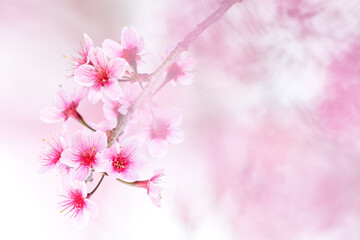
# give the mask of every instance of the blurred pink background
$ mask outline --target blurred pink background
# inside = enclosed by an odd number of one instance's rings
[[[1,119],[0,157],[2,163],[0,204],[2,225],[0,235],[2,239],[34,238],[39,239],[216,239],[281,240],[285,239],[358,240],[360,235],[360,47],[360,3],[355,0],[314,0],[269,0],[246,1],[231,8],[225,16],[199,37],[190,49],[190,55],[197,61],[194,84],[188,87],[166,85],[158,98],[163,107],[177,107],[184,113],[181,127],[186,135],[185,143],[171,146],[166,158],[150,159],[149,168],[164,167],[167,174],[162,208],[155,208],[142,189],[132,189],[107,178],[92,198],[100,209],[100,216],[92,219],[85,230],[76,230],[68,217],[60,214],[57,207],[59,190],[56,177],[52,174],[39,174],[37,157],[43,146],[42,138],[48,139],[62,128],[61,124],[45,124],[39,120],[39,111],[52,103],[60,84],[69,90],[73,85],[71,80],[66,79],[68,64],[63,55],[71,55],[80,42],[84,31],[93,38],[98,47],[106,37],[119,41],[122,26],[133,26],[144,38],[148,54],[145,59],[150,63],[140,71],[153,71],[158,65],[167,45],[178,41],[199,22],[217,8],[219,0],[175,0],[171,1],[61,0],[52,1],[38,0],[0,0],[0,73]],[[100,117],[89,103],[81,103],[80,109],[90,121],[100,121]]]

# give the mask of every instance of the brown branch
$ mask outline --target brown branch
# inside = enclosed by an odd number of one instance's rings
[[[175,48],[164,61],[153,73],[148,76],[149,83],[145,86],[142,92],[139,96],[133,103],[129,109],[126,115],[118,114],[116,127],[110,131],[110,136],[108,142],[108,147],[112,146],[118,137],[123,134],[124,128],[134,111],[145,99],[148,96],[152,93],[152,89],[156,86],[159,80],[161,75],[176,59],[182,52],[187,50],[192,42],[204,31],[210,26],[217,21],[235,4],[243,0],[226,0],[221,3],[219,8],[199,24],[195,28],[195,29],[188,33],[182,41],[177,44]]]

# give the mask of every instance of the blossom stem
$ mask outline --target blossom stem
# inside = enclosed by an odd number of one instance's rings
[[[153,73],[148,76],[149,83],[145,86],[142,92],[132,104],[129,109],[128,113],[124,116],[119,114],[117,124],[115,128],[111,130],[111,133],[108,142],[108,146],[112,146],[115,142],[118,137],[122,134],[125,126],[129,120],[135,109],[145,100],[148,95],[152,93],[154,88],[158,85],[161,79],[160,77],[165,70],[173,64],[177,57],[184,51],[188,50],[190,45],[199,35],[222,17],[234,4],[242,2],[242,0],[225,0],[220,4],[219,8],[196,26],[192,31],[187,34],[181,42],[179,42],[173,50],[163,62]]]
[[[116,180],[126,185],[134,187],[146,188],[148,180],[139,181],[129,182],[122,180],[118,178],[116,178]]]
[[[92,192],[91,190],[91,192],[87,194],[87,198],[90,198],[96,191],[102,182],[105,176],[106,175],[108,174],[104,173],[103,173],[101,178],[96,186],[93,190]]]
[[[89,126],[82,117],[77,119],[79,123],[83,124],[82,125],[95,132],[96,130]]]

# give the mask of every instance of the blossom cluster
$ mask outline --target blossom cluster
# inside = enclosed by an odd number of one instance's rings
[[[154,104],[154,95],[167,83],[188,85],[192,82],[194,61],[184,55],[179,55],[166,70],[163,76],[163,83],[156,91],[146,96],[145,101],[134,103],[139,100],[150,81],[143,77],[148,73],[138,73],[138,67],[146,63],[144,59],[145,47],[144,39],[131,27],[123,27],[120,42],[108,39],[104,40],[101,48],[95,47],[92,39],[86,34],[75,56],[68,57],[71,61],[70,78],[77,86],[72,92],[68,92],[61,88],[58,92],[55,104],[42,110],[39,118],[46,123],[64,122],[63,131],[54,135],[40,155],[41,172],[53,171],[59,176],[63,199],[60,203],[63,212],[70,213],[77,227],[84,227],[87,223],[90,216],[96,217],[98,213],[97,205],[90,198],[106,175],[128,185],[146,189],[148,195],[154,204],[160,208],[161,190],[160,183],[165,171],[157,169],[153,176],[145,180],[140,180],[139,172],[142,166],[147,162],[146,157],[140,154],[141,147],[146,145],[150,157],[157,158],[163,157],[167,154],[168,145],[181,143],[184,138],[183,132],[179,127],[181,120],[181,113],[176,108],[162,109],[158,108],[158,104]],[[101,101],[103,105],[103,121],[96,124],[86,122],[78,109],[80,102],[87,98],[90,104],[96,104]],[[101,179],[93,191],[87,192],[86,185],[96,173],[102,174]],[[128,115],[130,120],[125,123],[124,131],[116,136],[115,141],[112,141],[117,126],[124,123],[119,121]],[[76,132],[70,132],[69,123],[74,121],[80,123],[81,129]],[[164,58],[168,55],[171,49],[167,48]],[[128,129],[143,126],[143,129]],[[132,136],[127,132],[135,132]]]

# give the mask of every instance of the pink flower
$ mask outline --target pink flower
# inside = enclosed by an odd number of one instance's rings
[[[121,78],[125,72],[126,64],[124,60],[119,58],[111,59],[109,62],[100,48],[94,48],[96,49],[91,49],[89,53],[90,63],[83,65],[76,69],[75,74],[75,81],[82,86],[87,87],[90,89],[88,97],[90,102],[95,104],[99,101],[103,93],[109,97],[114,100],[118,100],[122,93],[122,92],[117,79]]]
[[[190,85],[193,81],[194,76],[191,72],[194,68],[195,63],[193,59],[183,53],[176,58],[174,62],[171,66],[167,68],[166,73],[166,82],[170,81],[175,86],[177,82],[183,85]],[[167,48],[166,52],[166,56],[168,56],[174,48],[176,46],[171,46]]]
[[[125,59],[132,68],[137,72],[137,66],[141,60],[141,53],[145,47],[143,38],[138,35],[136,31],[132,28],[124,27],[122,31],[121,38],[121,44],[112,40],[106,39],[103,43],[103,48],[106,53],[109,57],[114,58],[119,57]]]
[[[76,51],[78,55],[78,57],[74,56],[72,56],[69,58],[72,62],[71,64],[72,68],[72,72],[71,77],[75,76],[73,72],[79,67],[84,64],[87,64],[89,61],[89,52],[94,46],[93,40],[85,33],[84,34],[84,38],[83,43],[80,44],[80,48],[77,50]]]
[[[159,169],[155,171],[153,177],[152,176],[149,180],[143,181],[136,181],[134,184],[134,186],[144,188],[147,190],[147,193],[150,198],[155,206],[160,207],[161,205],[161,192],[162,188],[158,185],[162,183],[162,179],[161,178],[165,175],[163,169]]]
[[[60,162],[61,155],[63,151],[67,148],[67,145],[64,138],[58,134],[53,137],[52,141],[48,142],[47,143],[48,145],[47,149],[40,154],[39,161],[42,166],[39,171],[43,173],[51,169],[56,169],[59,174],[61,174],[68,173],[70,169],[64,164]]]
[[[82,181],[86,179],[92,169],[99,172],[103,171],[103,161],[99,153],[107,147],[107,137],[105,133],[101,131],[96,131],[86,135],[79,133],[75,135],[71,148],[64,151],[62,155],[61,162],[69,166],[74,168],[74,179],[77,180]]]
[[[86,183],[78,181],[71,182],[67,180],[62,181],[62,187],[64,192],[61,196],[65,198],[65,200],[59,203],[62,208],[63,206],[62,212],[66,211],[66,214],[71,213],[71,217],[73,218],[74,223],[77,228],[84,228],[87,224],[89,220],[90,216],[97,217],[98,213],[98,209],[95,203],[87,198]]]
[[[110,148],[108,148],[102,152],[102,157],[108,161],[105,168],[106,172],[111,176],[113,176],[116,178],[128,180],[132,181],[138,178],[138,176],[136,172],[145,160],[140,156],[137,153],[139,143],[138,139],[133,137],[127,139],[123,141],[121,145],[115,144]]]
[[[181,143],[183,141],[184,137],[183,131],[181,129],[177,128],[181,121],[181,116],[180,112],[176,109],[173,108],[168,110],[164,111],[159,114],[155,114],[155,118],[152,123],[144,132],[143,135],[148,141],[148,151],[152,157],[163,157],[167,152],[168,142],[175,144]]]
[[[53,123],[63,121],[67,121],[70,117],[75,119],[79,121],[83,121],[82,116],[78,113],[77,108],[80,102],[85,96],[87,92],[85,88],[78,88],[75,92],[71,93],[66,92],[61,88],[57,93],[57,99],[54,107],[48,107],[44,109],[40,112],[40,119],[47,123]]]

